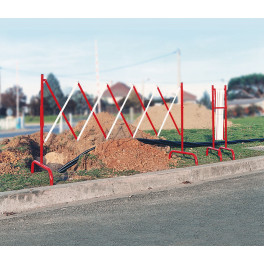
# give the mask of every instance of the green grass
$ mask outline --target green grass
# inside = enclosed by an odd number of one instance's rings
[[[228,140],[248,139],[255,138],[264,138],[264,117],[243,117],[245,118],[230,119],[234,125],[228,128]],[[233,149],[235,153],[236,159],[240,159],[250,157],[264,155],[264,151],[258,151],[247,149],[249,147],[255,146],[264,145],[264,142],[255,142],[253,143],[244,143],[228,145],[228,147]],[[212,142],[212,129],[184,129],[184,141],[195,142]],[[216,151],[209,151],[209,154],[206,158],[206,147],[198,147],[196,148],[185,148],[185,151],[192,152],[197,155],[199,164],[203,164],[216,162],[220,161]],[[178,161],[177,167],[184,167],[191,166],[195,165],[194,160],[191,156],[178,154],[173,154],[173,158],[175,156],[179,158],[179,163]],[[160,134],[167,139],[170,140],[180,141],[180,137],[176,130],[165,130]],[[230,151],[222,151],[223,161],[233,160]],[[147,131],[150,133],[154,135],[154,131]],[[178,151],[181,148],[177,148]]]
[[[9,174],[0,175],[0,192],[13,190],[17,190],[27,188],[29,188],[41,186],[48,186],[49,184],[49,178],[48,173],[44,171],[42,172],[36,172],[33,174],[31,174],[28,169],[27,171],[24,171],[20,174],[15,175]],[[58,173],[54,173],[54,184],[62,183],[64,182],[63,180]]]
[[[25,123],[29,124],[32,123],[39,123],[40,121],[40,117],[38,116],[25,116]],[[45,115],[44,118],[44,122],[47,123],[52,123],[56,120],[57,116],[58,115]],[[73,115],[73,120],[76,122],[87,119],[87,116],[85,115]],[[127,121],[130,121],[130,114],[124,114],[124,118],[125,117]],[[142,114],[140,113],[135,113],[134,115],[134,119],[133,121],[139,116]],[[69,121],[69,115],[66,115],[68,119]]]
[[[39,123],[40,121],[40,117],[38,116],[25,116],[25,123],[29,123],[27,124],[34,123]],[[57,116],[58,115],[45,115],[44,118],[44,122],[47,123],[52,123],[56,120]],[[87,118],[87,116],[79,115],[74,115],[72,116],[74,121],[76,122],[77,120],[77,122],[81,120],[86,120]],[[69,120],[69,115],[66,115],[68,120]]]
[[[39,123],[40,121],[40,117],[38,116],[25,116],[25,123]],[[55,115],[45,115],[44,118],[44,122],[47,123],[53,123],[56,119],[57,116]]]

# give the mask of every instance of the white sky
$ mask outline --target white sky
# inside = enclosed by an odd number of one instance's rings
[[[39,91],[41,73],[47,74],[51,72],[59,79],[62,89],[68,91],[79,80],[88,93],[95,93],[96,87],[94,41],[98,41],[99,64],[101,85],[101,89],[105,89],[105,83],[122,81],[128,84],[136,84],[141,93],[143,79],[148,80],[145,85],[145,94],[149,94],[158,84],[168,94],[172,94],[176,90],[177,76],[177,66],[176,55],[170,56],[138,66],[110,72],[103,73],[102,70],[143,61],[172,52],[178,48],[181,48],[181,76],[186,90],[200,97],[205,90],[210,91],[211,84],[224,85],[230,78],[252,73],[263,73],[264,65],[264,19],[139,19],[62,19],[0,19],[0,67],[2,67],[2,91],[18,82],[23,88],[29,99]],[[18,79],[16,79],[16,66],[18,62]]]

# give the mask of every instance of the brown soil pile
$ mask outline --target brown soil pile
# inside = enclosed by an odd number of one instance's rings
[[[66,131],[59,135],[54,135],[48,140],[47,145],[49,152],[55,152],[64,154],[65,160],[67,162],[71,160],[86,150],[94,146],[98,147],[97,146],[101,143],[105,142],[105,139],[101,131],[94,118],[91,118],[79,141],[76,141],[70,131]],[[115,140],[125,138],[132,138],[126,126],[122,120],[118,120],[108,140],[114,139]],[[97,116],[106,134],[107,135],[116,117],[108,113],[101,113],[97,115]],[[75,132],[78,136],[85,122],[86,121],[80,121],[74,128]],[[137,136],[144,138],[155,138],[148,134],[138,130]],[[133,133],[135,131],[135,127],[129,125]]]
[[[30,166],[31,161],[33,160],[33,156],[36,156],[37,152],[36,151],[37,145],[35,141],[29,138],[31,137],[28,136],[25,136],[21,137],[16,137],[11,140],[7,139],[0,142],[2,147],[0,150],[0,174],[11,173],[19,173],[24,166]]]
[[[159,170],[168,169],[170,163],[176,164],[176,160],[169,161],[168,155],[164,149],[157,148],[157,147],[141,143],[135,139],[129,138],[130,139],[125,138],[125,139],[112,140],[102,143],[98,145],[93,153],[98,158],[97,160],[89,157],[80,165],[79,164],[79,169],[88,169],[92,166],[97,168],[101,166],[102,164],[108,168],[116,170],[116,171],[133,170],[141,172],[155,171]]]
[[[129,132],[122,120],[118,120],[107,143],[102,133],[94,118],[91,118],[79,141],[76,141],[70,131],[66,131],[58,135],[52,134],[44,147],[44,163],[54,170],[57,169],[91,147],[96,146],[95,151],[91,152],[91,156],[87,155],[78,162],[78,164],[72,167],[71,170],[79,170],[105,167],[113,169],[117,171],[125,170],[146,171],[154,171],[169,168],[169,162],[168,157],[165,153],[163,148],[153,146],[145,145],[136,140],[132,140]],[[20,169],[22,162],[28,169],[33,158],[39,160],[39,132],[31,135],[16,137],[11,140],[2,141],[0,145],[4,145],[0,151],[0,174],[17,172]],[[100,113],[97,116],[106,134],[108,133],[115,119],[115,117],[107,113]],[[85,122],[81,121],[73,128],[77,136],[78,136]],[[137,137],[148,138],[156,138],[142,131],[138,131]],[[129,125],[133,133],[136,127]],[[48,133],[44,133],[44,140],[47,134]],[[95,155],[94,159],[89,158]]]
[[[211,110],[207,109],[205,106],[193,103],[188,103],[184,103],[184,129],[212,129],[212,121],[211,119],[212,115]],[[162,105],[156,105],[148,109],[148,113],[157,131],[161,126],[167,112],[166,106]],[[174,118],[179,129],[180,129],[181,125],[181,110],[179,104],[175,104],[172,108],[171,112]],[[145,116],[140,126],[140,130],[153,130],[147,118]],[[169,115],[162,129],[166,130],[175,129],[175,127]],[[134,121],[133,125],[136,127],[141,119],[141,116]],[[228,121],[228,126],[232,126],[232,122]],[[170,107],[170,104],[167,105]]]

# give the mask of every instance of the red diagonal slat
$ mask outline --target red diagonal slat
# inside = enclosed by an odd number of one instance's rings
[[[111,90],[111,89],[107,83],[107,87],[113,99],[118,110],[119,112],[120,110],[120,108]],[[120,114],[127,127],[129,131],[131,136],[133,137],[133,134],[125,118],[122,113],[122,111]]]
[[[145,108],[143,103],[139,95],[135,86],[133,86],[133,88],[137,96],[144,111],[145,111]],[[154,131],[157,137],[157,135],[158,134],[149,116],[147,112],[146,111],[146,115]]]
[[[163,96],[158,86],[157,89],[160,95],[167,110],[168,111],[169,111],[169,107],[168,107],[166,102],[165,101]],[[169,114],[174,124],[174,125],[176,128],[179,134],[180,136],[181,134],[173,117],[170,111]]]
[[[47,80],[45,78],[44,82],[45,80],[45,83],[47,86],[51,94],[59,109],[61,111],[62,108],[61,107],[58,101],[51,88]],[[64,118],[72,133],[75,139],[77,140],[77,137],[74,131],[67,118],[65,114],[62,111],[62,114]]]
[[[84,92],[79,82],[78,85],[82,94],[84,97],[87,103],[90,110],[91,112],[93,108],[92,107],[87,98],[87,97]],[[106,138],[106,135],[97,117],[95,113],[93,111],[93,115],[99,127],[105,138]]]

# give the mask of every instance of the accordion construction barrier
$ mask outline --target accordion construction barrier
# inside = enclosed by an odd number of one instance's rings
[[[97,124],[106,141],[109,139],[118,119],[121,117],[127,128],[131,137],[135,139],[143,118],[146,116],[156,136],[159,137],[169,115],[175,127],[175,129],[181,138],[180,145],[180,150],[171,150],[168,156],[169,160],[171,158],[173,153],[193,156],[196,165],[198,165],[198,157],[193,153],[184,151],[184,99],[183,82],[179,87],[169,107],[166,102],[159,87],[157,87],[157,91],[162,100],[167,111],[161,126],[158,131],[156,129],[148,113],[149,107],[154,97],[154,92],[152,95],[146,107],[145,107],[135,86],[131,87],[124,100],[123,104],[120,107],[109,85],[107,83],[107,88],[113,100],[118,112],[114,121],[108,133],[104,130],[97,117],[95,111],[102,97],[104,91],[103,90],[92,107],[79,81],[73,88],[66,101],[63,106],[60,105],[47,80],[45,79],[43,74],[41,74],[40,103],[40,161],[34,160],[31,165],[31,173],[33,173],[36,165],[49,172],[50,185],[53,185],[53,174],[51,169],[43,163],[44,144],[48,141],[59,119],[63,116],[74,138],[74,140],[79,141],[82,136],[84,131],[89,124],[90,119],[93,117]],[[212,147],[208,147],[205,154],[208,155],[208,149],[217,150],[221,161],[222,159],[221,150],[230,150],[235,160],[234,153],[232,149],[227,148],[227,125],[226,110],[227,108],[226,85],[224,91],[216,92],[216,88],[212,87],[212,126],[213,140]],[[78,136],[76,134],[66,116],[64,112],[65,109],[76,89],[79,89],[83,96],[90,110],[89,114]],[[138,99],[143,110],[143,114],[133,134],[132,130],[122,112],[123,109],[132,91],[134,91]],[[60,111],[45,139],[44,138],[44,84],[46,85],[57,106]],[[181,123],[179,128],[171,112],[171,110],[180,92],[181,95],[180,108]],[[94,146],[63,166],[58,171],[62,173],[75,164],[76,164],[80,156],[94,149]],[[225,147],[215,148],[215,140],[221,139],[222,136],[225,140]],[[151,144],[154,143],[150,140],[137,139],[144,143]],[[169,141],[163,140],[163,144],[171,146]],[[225,113],[225,117],[223,122],[223,110]],[[215,118],[215,111],[217,117]]]

